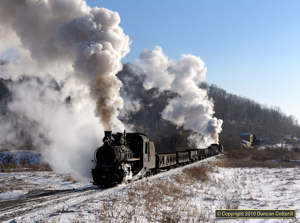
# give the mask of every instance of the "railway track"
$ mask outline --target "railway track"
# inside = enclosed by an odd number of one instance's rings
[[[0,202],[0,222],[8,221],[13,219],[30,213],[37,212],[40,210],[45,209],[52,206],[62,204],[67,201],[69,203],[73,201],[75,202],[80,198],[86,197],[87,200],[91,195],[95,194],[115,188],[114,186],[110,187],[111,188],[96,186],[90,186],[90,187],[79,189],[56,190],[46,191],[35,196],[20,199],[4,201]],[[200,160],[196,162],[184,166],[190,166],[188,165],[198,163],[204,160]],[[160,173],[169,172],[165,170]],[[161,175],[159,173],[154,175]],[[182,166],[178,168],[185,167]]]
[[[66,201],[70,201],[75,200],[82,197],[95,194],[105,190],[105,188],[99,188],[99,186],[92,186],[87,188],[74,190],[63,190],[45,191],[45,193],[40,194],[34,197],[22,198],[23,199],[12,200],[0,202],[0,222],[11,220],[15,218],[32,212],[36,212],[42,209],[53,206]]]

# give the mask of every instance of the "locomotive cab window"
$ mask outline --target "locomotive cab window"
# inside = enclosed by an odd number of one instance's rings
[[[149,143],[147,142],[145,142],[145,153],[148,154],[149,152]]]

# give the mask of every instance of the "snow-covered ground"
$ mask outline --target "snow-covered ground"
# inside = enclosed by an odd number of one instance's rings
[[[242,209],[295,209],[299,216],[300,210],[300,168],[230,168],[218,167],[209,175],[210,179],[203,182],[184,180],[183,169],[201,164],[212,165],[218,159],[214,157],[179,169],[173,170],[126,185],[120,185],[114,188],[96,191],[95,193],[77,197],[60,202],[45,209],[35,211],[16,218],[14,222],[38,222],[42,221],[49,222],[173,222],[183,222],[197,220],[204,222],[215,221],[214,215],[215,209],[235,208]],[[64,180],[64,176],[46,172],[37,173],[4,173],[0,175],[2,179],[6,177],[18,179],[53,189],[62,189],[87,187],[90,183],[76,183]],[[253,219],[245,219],[235,220],[217,220],[224,222],[293,222],[296,220]]]
[[[287,144],[283,143],[285,144],[276,143],[278,144],[268,145],[261,146],[257,149],[260,150],[269,149],[276,148],[291,149],[297,147],[299,147],[299,144]]]
[[[76,182],[70,174],[60,174],[52,172],[10,172],[8,173],[0,173],[0,184],[1,182],[0,191],[0,201],[29,197],[50,190],[60,190],[77,189],[81,189],[91,185],[89,182]]]

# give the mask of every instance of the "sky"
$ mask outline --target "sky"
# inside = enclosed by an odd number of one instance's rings
[[[294,0],[212,0],[165,0],[161,1],[157,0],[146,1],[140,0],[85,0],[90,7],[103,7],[119,13],[121,20],[120,26],[124,29],[125,34],[129,36],[132,42],[130,46],[131,50],[121,62],[132,62],[139,57],[140,53],[145,49],[152,50],[156,46],[162,47],[164,53],[170,59],[180,59],[182,54],[191,54],[199,57],[204,61],[207,68],[206,81],[210,84],[215,84],[230,93],[249,98],[264,105],[280,107],[285,114],[295,116],[300,124],[300,104],[298,98],[300,94],[300,12],[300,0]],[[1,55],[1,59],[6,59],[5,55]],[[8,56],[14,52],[8,52]]]
[[[118,12],[121,18],[121,26],[132,41],[130,52],[121,62],[133,62],[145,48],[151,50],[157,45],[162,47],[164,53],[171,59],[179,59],[182,54],[190,54],[198,56],[204,61],[207,68],[207,82],[218,86],[230,93],[246,97],[265,105],[280,107],[285,114],[296,116],[300,123],[300,104],[298,98],[300,94],[300,12],[300,1],[258,0],[213,0],[190,0],[186,1],[178,0],[165,0],[161,1],[155,0],[148,1],[134,0],[127,1],[115,0],[87,0],[87,4],[92,7],[103,7]]]

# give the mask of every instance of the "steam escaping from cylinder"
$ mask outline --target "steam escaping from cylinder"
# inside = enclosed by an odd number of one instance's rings
[[[214,107],[212,99],[208,99],[206,90],[204,90],[198,87],[201,82],[205,80],[207,70],[204,66],[204,62],[198,57],[188,54],[183,54],[179,60],[169,60],[163,52],[161,47],[157,46],[152,50],[150,51],[146,49],[141,53],[139,59],[134,62],[133,68],[137,73],[144,74],[146,78],[143,84],[146,89],[157,88],[161,92],[165,90],[169,90],[178,94],[178,97],[171,99],[166,107],[162,112],[162,118],[168,120],[178,126],[182,126],[186,129],[194,130],[193,131],[198,134],[192,134],[190,138],[192,140],[200,147],[202,146],[198,136],[199,134],[203,136],[206,143],[218,143],[218,134],[223,130],[221,128],[223,121],[214,117]]]
[[[90,154],[98,147],[103,136],[103,130],[124,130],[124,126],[117,118],[119,109],[123,108],[123,101],[119,93],[122,84],[115,75],[122,67],[121,60],[129,51],[130,39],[119,26],[120,20],[119,14],[103,8],[91,8],[82,0],[12,0],[8,1],[0,1],[0,55],[11,61],[0,69],[0,78],[18,83],[10,86],[12,101],[7,105],[13,117],[0,117],[1,126],[5,126],[6,131],[1,134],[0,143],[17,140],[18,136],[14,131],[16,126],[24,126],[25,132],[31,132],[35,135],[31,138],[33,145],[42,145],[41,149],[45,157],[55,170],[72,170],[83,176],[90,176],[89,169],[86,163],[90,163]],[[95,115],[102,125],[95,125]]]

